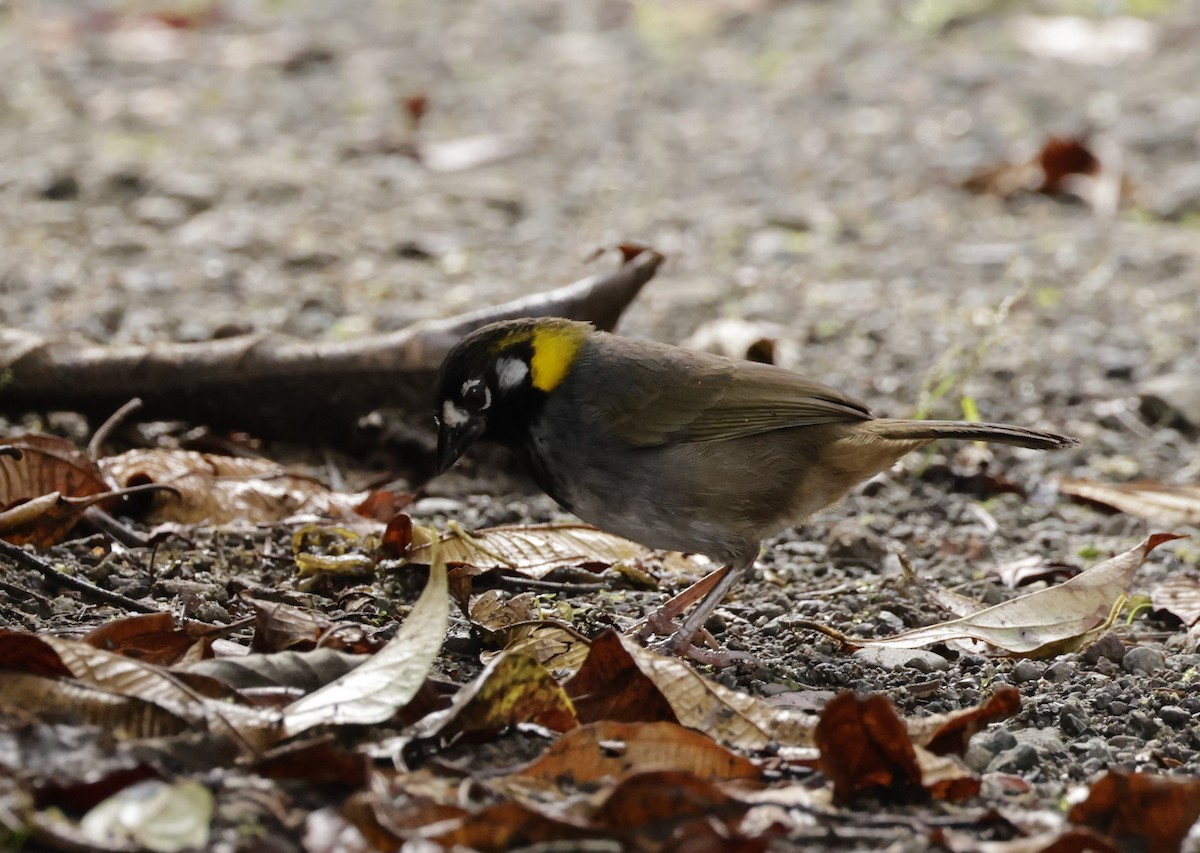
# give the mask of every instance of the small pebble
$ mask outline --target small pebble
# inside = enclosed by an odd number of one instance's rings
[[[873,647],[867,646],[853,653],[853,658],[863,663],[888,669],[911,668],[925,673],[948,670],[949,663],[945,658],[932,652],[923,650],[894,649],[885,647]]]
[[[980,745],[994,755],[1013,748],[1017,745],[1017,738],[1007,729],[997,729],[986,733],[977,738],[973,739],[973,743],[978,741]]]
[[[1110,631],[1101,637],[1084,651],[1083,658],[1086,663],[1094,665],[1102,659],[1106,659],[1118,663],[1122,661],[1127,652],[1126,648],[1120,638]]]
[[[1059,717],[1059,725],[1065,734],[1071,737],[1078,737],[1088,730],[1088,723],[1086,715],[1082,710],[1075,706],[1066,703],[1060,710]]]
[[[1126,672],[1150,674],[1161,668],[1164,663],[1164,656],[1157,650],[1143,646],[1139,646],[1128,651],[1122,661],[1122,667]]]
[[[1014,666],[1011,673],[1014,682],[1020,684],[1039,680],[1042,675],[1042,670],[1040,666],[1031,660],[1024,659],[1017,662]]]
[[[1173,727],[1180,727],[1192,721],[1192,715],[1185,709],[1177,705],[1165,705],[1158,709],[1158,717],[1165,723]]]
[[[995,758],[987,768],[988,772],[1013,773],[1018,773],[1029,770],[1036,766],[1038,762],[1038,754],[1035,748],[1027,744],[1019,744],[1011,749],[1006,750]]]
[[[1146,738],[1150,738],[1157,735],[1161,727],[1159,722],[1140,710],[1135,710],[1130,713],[1128,717],[1128,722],[1131,729]]]
[[[1075,671],[1075,665],[1068,661],[1058,661],[1047,668],[1042,676],[1051,683],[1063,683],[1071,679]]]

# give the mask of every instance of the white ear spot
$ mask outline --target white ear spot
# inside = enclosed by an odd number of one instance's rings
[[[502,391],[510,391],[520,386],[525,380],[529,373],[528,365],[521,359],[510,357],[505,357],[498,360],[496,367],[496,371],[498,386]]]
[[[448,400],[443,402],[442,413],[442,422],[444,426],[452,428],[460,426],[470,420],[470,415],[466,412],[459,408],[451,401]]]

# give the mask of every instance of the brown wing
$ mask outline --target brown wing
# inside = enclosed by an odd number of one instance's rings
[[[717,356],[658,345],[637,344],[635,353],[623,339],[609,336],[601,373],[607,377],[605,399],[618,398],[618,402],[598,407],[609,429],[622,439],[637,446],[654,446],[670,441],[704,442],[736,438],[790,427],[870,419],[867,406],[837,390],[774,366],[734,361]]]

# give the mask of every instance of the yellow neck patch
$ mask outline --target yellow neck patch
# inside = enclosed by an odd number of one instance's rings
[[[498,348],[502,350],[517,344],[528,342],[532,350],[530,362],[531,383],[535,388],[548,393],[562,382],[572,365],[584,340],[588,327],[584,324],[565,322],[525,328],[502,340]]]

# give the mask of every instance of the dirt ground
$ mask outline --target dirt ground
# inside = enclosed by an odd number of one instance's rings
[[[1033,786],[1024,805],[1050,806],[1107,767],[1200,774],[1200,652],[1169,615],[1141,610],[1098,649],[1032,662],[924,653],[887,665],[843,653],[791,623],[812,618],[860,635],[885,634],[942,618],[897,569],[902,555],[925,582],[993,601],[1011,595],[989,569],[1029,555],[1083,566],[1132,546],[1156,525],[1069,501],[1055,490],[1058,478],[1196,483],[1200,416],[1200,3],[770,2],[765,0],[337,3],[329,0],[158,5],[219,12],[220,18],[167,30],[117,4],[9,0],[0,10],[0,324],[110,343],[208,339],[245,330],[275,330],[305,338],[347,339],[498,302],[586,276],[592,249],[628,240],[665,252],[668,262],[627,313],[623,333],[678,343],[716,319],[743,319],[777,340],[779,361],[868,401],[878,414],[962,417],[965,397],[984,417],[1077,436],[1079,448],[1051,454],[997,448],[986,469],[1022,492],[992,492],[972,451],[946,445],[914,458],[765,550],[756,574],[721,609],[716,635],[728,647],[753,651],[762,666],[717,672],[716,678],[758,695],[878,690],[912,714],[959,709],[998,684],[1015,683],[1025,699],[1021,714],[977,739],[967,759],[976,770],[1017,774]],[[961,181],[984,167],[1030,156],[1054,134],[1088,136],[1107,174],[1124,173],[1129,189],[1118,211],[1035,193],[1009,199],[964,191]],[[418,520],[470,524],[562,517],[549,501],[504,478],[512,492],[488,494],[498,480],[479,465],[441,481],[414,484]],[[1117,55],[1058,58],[1028,47],[1026,15],[1141,14],[1127,32],[1150,42]],[[478,136],[512,156],[456,171],[406,156],[406,98],[428,97],[419,140],[448,159],[454,142]],[[1200,574],[1195,543],[1160,548],[1137,576],[1142,592],[1168,576]],[[67,415],[2,411],[9,431],[39,426],[81,437],[90,427]],[[1144,412],[1140,402],[1168,375],[1180,381],[1180,406]],[[635,592],[606,601],[621,620],[645,613],[659,595]],[[919,850],[924,842],[896,829],[870,845]],[[214,600],[207,619],[233,605]],[[32,628],[30,614],[4,622]]]

